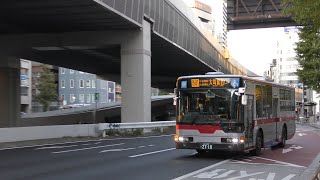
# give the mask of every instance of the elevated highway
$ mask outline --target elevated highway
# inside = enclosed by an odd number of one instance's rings
[[[221,71],[225,73],[240,74],[244,75],[250,73],[240,64],[225,57],[225,51],[184,3],[179,0],[58,0],[54,1],[44,0],[22,1],[17,2],[9,1],[2,2],[0,9],[0,48],[1,68],[0,91],[6,98],[0,98],[1,127],[19,126],[20,103],[19,60],[21,58],[96,74],[102,78],[119,82],[122,86],[122,103],[121,116],[123,122],[149,121],[151,116],[151,86],[159,88],[173,89],[177,76],[193,74],[202,74],[209,71]]]

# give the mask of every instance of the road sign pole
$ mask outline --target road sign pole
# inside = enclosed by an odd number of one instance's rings
[[[95,93],[94,99],[95,101],[95,107],[93,113],[93,124],[97,123],[96,122],[96,117],[97,103],[99,100],[99,93]]]

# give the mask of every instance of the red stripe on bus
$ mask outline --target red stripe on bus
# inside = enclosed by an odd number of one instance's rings
[[[203,125],[176,125],[176,129],[179,130],[197,130],[201,133],[206,134],[212,134],[217,130],[221,130],[221,127],[219,126]]]
[[[287,122],[293,120],[295,120],[295,117],[282,117],[284,118],[279,118],[263,119],[258,119],[256,120],[257,124],[268,124],[278,122]]]

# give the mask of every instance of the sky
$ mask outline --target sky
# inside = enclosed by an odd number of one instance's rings
[[[259,75],[263,75],[263,72],[268,69],[269,65],[272,61],[272,59],[276,58],[276,48],[277,42],[282,36],[284,32],[284,27],[280,28],[269,28],[257,29],[237,30],[233,30],[228,32],[228,48],[232,57],[248,69]]]

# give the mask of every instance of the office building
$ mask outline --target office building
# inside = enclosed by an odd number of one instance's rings
[[[32,94],[31,92],[32,86],[31,79],[31,74],[32,68],[31,61],[22,59],[20,61],[20,79],[21,85],[20,83],[21,91],[21,109],[20,111],[24,113],[30,113],[31,111]]]
[[[59,70],[59,97],[62,105],[83,104],[81,105],[95,103],[96,96],[94,95],[97,93],[99,94],[98,103],[105,103],[112,102],[116,101],[116,92],[115,94],[116,85],[114,82],[97,79],[96,75],[79,71],[64,68],[60,67]]]

